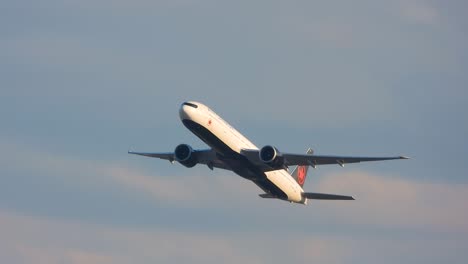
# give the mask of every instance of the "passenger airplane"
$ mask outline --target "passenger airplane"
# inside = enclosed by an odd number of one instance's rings
[[[408,159],[404,156],[390,157],[355,157],[314,155],[312,150],[308,149],[307,154],[299,154],[283,153],[273,146],[269,145],[259,149],[251,142],[208,107],[198,102],[190,101],[183,103],[179,110],[180,119],[186,127],[208,145],[212,149],[193,150],[191,146],[184,144],[178,145],[173,152],[154,153],[136,152],[131,151],[127,153],[168,160],[172,162],[177,161],[189,169],[197,164],[205,164],[212,170],[216,168],[229,170],[253,182],[265,192],[258,195],[263,198],[276,198],[294,203],[307,204],[308,199],[331,200],[355,200],[350,196],[306,192],[302,189],[309,166],[314,168],[319,165],[332,164],[337,164],[343,167],[346,163],[357,163],[367,161],[373,161],[403,159]],[[288,166],[296,166],[290,174],[288,171]]]

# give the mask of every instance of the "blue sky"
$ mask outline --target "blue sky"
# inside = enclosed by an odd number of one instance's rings
[[[467,113],[468,25],[465,1],[396,0],[392,1],[155,1],[137,0],[25,1],[4,1],[0,10],[0,150],[0,263],[153,263],[182,262],[205,263],[282,263],[286,262],[309,263],[465,263],[468,256],[468,171],[466,166],[468,123]],[[182,126],[178,118],[178,107],[184,100],[198,100],[208,105],[259,146],[273,144],[283,151],[302,152],[310,146],[322,154],[365,155],[409,155],[412,160],[340,166],[323,166],[311,171],[305,186],[305,190],[354,195],[355,202],[312,202],[307,207],[258,198],[259,188],[232,173],[198,166],[191,170],[162,161],[126,155],[128,148],[147,151],[171,151],[178,143],[187,143],[196,148],[206,146]]]

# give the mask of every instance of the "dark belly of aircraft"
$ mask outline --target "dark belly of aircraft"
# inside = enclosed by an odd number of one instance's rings
[[[287,199],[287,195],[279,188],[268,179],[263,171],[253,164],[244,156],[234,151],[226,144],[207,129],[201,125],[191,120],[185,119],[181,121],[188,129],[218,153],[220,159],[224,161],[237,174],[242,177],[252,181],[264,191],[277,197],[280,199]]]

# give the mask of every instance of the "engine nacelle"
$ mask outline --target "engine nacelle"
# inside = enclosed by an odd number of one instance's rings
[[[181,144],[176,147],[174,152],[176,160],[183,165],[188,168],[194,167],[197,163],[198,162],[196,158],[195,158],[193,154],[193,150],[191,146],[186,144]]]
[[[284,166],[284,159],[279,151],[275,147],[268,145],[260,149],[259,156],[260,160],[265,163],[274,168],[283,168]]]

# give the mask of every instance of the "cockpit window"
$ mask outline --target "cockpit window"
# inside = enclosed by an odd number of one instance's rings
[[[184,102],[183,105],[186,105],[194,108],[198,108],[199,107],[195,104],[187,102]]]

